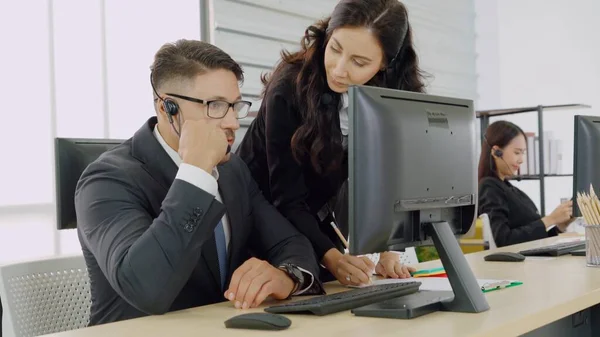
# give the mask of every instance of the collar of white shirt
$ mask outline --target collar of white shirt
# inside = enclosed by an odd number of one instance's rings
[[[349,105],[349,97],[347,92],[346,92],[342,94],[342,109],[347,109]]]
[[[340,126],[341,132],[343,136],[347,136],[348,135],[348,131],[349,125],[348,108],[349,104],[348,93],[343,93],[342,96],[342,106],[339,111],[340,122]]]
[[[154,128],[153,132],[156,139],[157,139],[159,143],[173,161],[179,168],[180,164],[181,166],[182,160],[180,156],[174,149],[169,146],[161,135],[158,129],[158,123]],[[212,175],[218,182],[219,174],[218,170],[215,166],[212,171]]]

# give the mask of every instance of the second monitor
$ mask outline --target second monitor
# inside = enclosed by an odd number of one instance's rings
[[[600,117],[596,116],[590,116],[576,115],[574,118],[574,133],[573,188],[573,193],[572,200],[577,201],[577,192],[589,192],[590,184],[594,187],[596,194],[600,194],[600,176],[598,168],[600,167]],[[573,202],[573,216],[578,217],[582,216],[578,206],[577,202]]]
[[[391,250],[401,250],[405,247],[434,244],[446,271],[454,293],[454,299],[443,305],[448,310],[470,312],[481,312],[490,308],[457,242],[457,237],[468,232],[476,219],[477,190],[475,116],[472,101],[368,86],[354,86],[349,88],[349,221],[350,254],[363,254]]]

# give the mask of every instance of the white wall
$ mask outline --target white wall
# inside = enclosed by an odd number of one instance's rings
[[[563,140],[563,158],[562,173],[572,173],[573,131],[573,118],[575,114],[596,115],[600,114],[600,26],[597,19],[600,14],[600,3],[595,0],[475,0],[478,62],[477,71],[479,76],[477,109],[488,109],[557,104],[582,103],[593,105],[593,109],[581,110],[549,111],[544,114],[544,128],[553,132],[554,137]],[[561,197],[569,197],[572,193],[572,178],[547,178],[546,183],[546,213],[550,213],[559,203]],[[537,132],[537,120],[535,112],[524,115],[501,117],[492,120],[505,119],[518,123],[524,130]],[[539,181],[523,181],[516,184],[527,192],[539,207]]]
[[[53,137],[102,138],[129,138],[153,112],[149,79],[149,68],[154,54],[163,43],[181,38],[200,39],[203,17],[212,21],[212,40],[245,66],[246,80],[242,90],[244,96],[255,100],[261,91],[260,74],[270,69],[278,59],[281,48],[296,49],[306,27],[329,13],[338,0],[126,0],[39,0],[35,1],[0,1],[0,13],[11,13],[0,21],[4,48],[0,54],[1,90],[5,99],[5,118],[0,136],[0,151],[3,159],[0,168],[0,262],[81,251],[74,230],[56,231],[55,222]],[[451,4],[445,0],[406,0],[422,67],[433,76],[428,89],[430,93],[475,99],[477,95],[475,60],[474,0],[453,0]],[[203,2],[211,5],[206,12],[201,12]]]
[[[5,118],[0,135],[0,151],[2,158],[0,169],[0,262],[81,251],[74,230],[57,231],[55,227],[53,137],[100,138],[128,138],[153,114],[149,70],[154,54],[163,43],[181,38],[200,39],[199,2],[195,0],[135,0],[37,0],[33,1],[0,1],[0,13],[7,13],[0,22],[3,46],[0,56],[0,88],[6,103],[4,107]],[[165,24],[165,17],[178,18]]]
[[[432,75],[427,92],[432,94],[464,98],[476,100],[477,96],[477,76],[475,64],[476,59],[475,48],[475,22],[474,0],[430,0],[426,1],[418,0],[404,0],[409,12],[409,18],[414,32],[416,47],[423,69]]]
[[[213,42],[229,53],[244,66],[247,79],[242,90],[244,94],[251,98],[259,96],[262,86],[258,80],[261,73],[268,71],[279,59],[281,48],[292,50],[299,48],[299,41],[308,26],[331,12],[338,0],[307,0],[302,2],[290,1],[259,0],[251,1],[214,0]],[[430,93],[476,99],[477,93],[475,59],[475,29],[474,25],[475,13],[473,0],[455,0],[451,3],[444,0],[430,0],[426,2],[415,0],[405,0],[413,30],[416,46],[420,59],[422,68],[432,75],[428,89]]]
[[[338,1],[332,0],[279,1],[269,0],[239,1],[235,0],[215,0],[212,12],[213,22],[212,42],[224,49],[243,65],[246,77],[242,92],[245,97],[255,101],[252,110],[258,110],[262,85],[259,80],[261,74],[269,71],[279,59],[281,49],[295,50],[299,49],[299,42],[307,27],[330,13]],[[425,2],[417,0],[403,0],[408,9],[416,46],[422,68],[430,74],[427,91],[433,94],[466,98],[475,100],[477,96],[475,57],[475,13],[473,0],[455,0],[451,2],[444,0],[429,0]],[[245,130],[241,129],[238,133],[237,142],[242,138]],[[251,123],[251,118],[242,121],[242,125]]]

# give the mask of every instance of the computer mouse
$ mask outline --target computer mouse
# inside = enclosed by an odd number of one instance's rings
[[[283,330],[288,328],[291,324],[291,320],[281,315],[261,312],[263,313],[251,313],[235,316],[225,321],[226,328],[243,329],[268,330]]]
[[[484,258],[485,261],[506,262],[521,262],[525,260],[525,256],[518,253],[510,252],[496,252],[486,255]]]

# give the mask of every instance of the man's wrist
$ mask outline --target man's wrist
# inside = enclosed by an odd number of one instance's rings
[[[197,167],[205,171],[210,174],[211,174],[212,171],[215,165],[213,165],[206,160],[188,160],[184,158],[183,160],[182,158],[182,163],[183,163]]]
[[[289,298],[300,288],[300,284],[299,282],[294,280],[287,272],[284,267],[281,267],[281,266],[276,269],[280,270],[290,282],[292,284],[291,289],[287,297],[288,298]]]
[[[294,284],[292,291],[290,292],[290,296],[295,294],[305,292],[314,282],[314,276],[309,272],[293,264],[289,263],[284,263],[278,267],[281,270],[291,279]]]
[[[217,197],[218,191],[218,184],[215,176],[208,172],[196,166],[186,163],[182,163],[180,166],[176,176],[176,179],[182,180],[193,185],[210,194]]]

